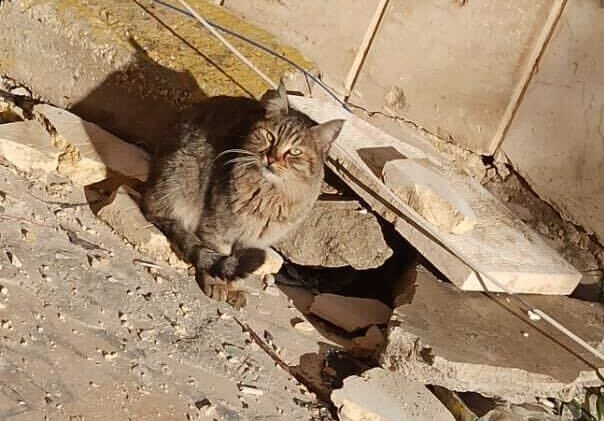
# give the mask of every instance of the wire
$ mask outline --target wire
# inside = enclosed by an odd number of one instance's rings
[[[275,89],[277,88],[277,84],[257,67],[246,57],[233,46],[211,25],[198,13],[184,0],[179,0],[180,2],[206,29],[228,48],[231,52],[265,81],[271,88]]]
[[[292,60],[282,55],[270,48],[237,32],[224,27],[210,20],[206,19],[205,20],[208,24],[222,32],[232,36],[253,46],[285,62],[299,71],[319,86],[332,98],[347,111],[350,112],[350,110],[346,103],[338,97],[338,96],[327,84],[304,68],[296,63]],[[151,0],[154,2],[174,11],[182,14],[190,18],[196,18],[193,14],[189,12],[162,0]]]

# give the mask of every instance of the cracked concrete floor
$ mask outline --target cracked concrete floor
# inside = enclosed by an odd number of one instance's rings
[[[242,330],[235,317],[247,318],[250,313],[239,313],[229,307],[210,301],[185,271],[170,268],[152,269],[136,263],[136,259],[146,259],[96,218],[87,206],[67,206],[59,203],[85,203],[83,190],[55,173],[45,180],[24,176],[0,160],[0,419],[10,421],[41,420],[245,420],[252,419],[299,420],[316,418],[316,411],[327,417],[325,408],[317,409],[315,397],[283,370]]]

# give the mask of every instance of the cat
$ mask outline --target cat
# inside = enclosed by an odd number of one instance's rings
[[[264,263],[267,248],[274,244],[305,218],[318,198],[324,174],[324,164],[330,147],[341,131],[345,120],[334,120],[318,124],[304,114],[290,107],[285,87],[281,82],[277,89],[268,90],[260,100],[238,97],[216,96],[194,105],[184,114],[174,129],[175,141],[172,146],[154,155],[143,196],[143,212],[168,238],[177,252],[196,268],[196,279],[208,297],[240,307],[246,304],[247,294],[235,281],[246,278]]]

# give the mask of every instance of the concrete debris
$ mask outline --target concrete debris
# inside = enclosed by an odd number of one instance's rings
[[[20,170],[29,173],[39,171],[46,173],[56,170],[58,165],[59,151],[53,147],[50,136],[41,124],[35,121],[20,121],[0,125],[0,153],[3,157]]]
[[[471,266],[477,266],[497,279],[497,283],[516,293],[534,293],[567,295],[573,291],[581,279],[581,274],[548,245],[539,235],[526,226],[478,183],[462,173],[438,154],[428,155],[418,147],[416,142],[394,137],[356,116],[329,102],[319,102],[312,98],[289,95],[290,104],[317,121],[323,121],[336,117],[346,118],[347,122],[337,142],[337,147],[332,148],[327,165],[337,175],[375,212],[387,221],[443,274],[460,288],[466,290],[499,292],[502,288],[480,277],[450,250],[464,255],[464,261]],[[479,222],[473,229],[461,235],[434,230],[441,241],[437,241],[421,227],[423,218],[406,206],[396,207],[400,200],[379,178],[385,162],[403,158],[423,160],[430,160],[446,180],[447,185],[467,202],[475,213]]]
[[[180,259],[175,255],[167,238],[153,224],[149,223],[143,214],[138,205],[130,196],[131,190],[123,185],[110,196],[108,203],[98,211],[97,216],[111,227],[122,237],[137,249],[154,257],[168,262],[172,265],[184,267],[188,266]]]
[[[0,380],[11,388],[0,388],[0,419],[103,420],[187,420],[310,419],[310,406],[320,405],[316,398],[300,389],[285,370],[275,365],[275,361],[261,349],[253,346],[233,317],[233,310],[206,297],[187,273],[164,263],[158,268],[133,264],[137,260],[152,260],[148,256],[130,247],[85,206],[61,208],[54,203],[46,203],[23,192],[28,191],[38,194],[44,189],[37,177],[29,177],[0,164],[1,191],[0,231]],[[281,310],[286,322],[279,322],[290,332],[298,332],[287,324],[292,315],[285,297],[267,297],[266,317],[274,323],[276,308]],[[71,203],[81,203],[82,191],[66,183],[62,200]],[[104,254],[68,237],[71,230],[80,238],[112,252]],[[304,350],[316,349],[319,337],[306,335]],[[272,327],[276,344],[289,344],[276,327]],[[126,222],[143,231],[128,215],[122,214]],[[23,241],[23,227],[27,230],[33,241]],[[236,317],[249,321],[251,314],[240,312]],[[22,221],[3,217],[13,215],[24,216]],[[224,344],[230,344],[232,357],[228,357]],[[155,278],[159,272],[165,280],[160,284]],[[124,187],[119,193],[120,197],[129,193]],[[106,263],[96,264],[97,254]],[[22,267],[14,266],[16,255]],[[239,399],[244,396],[247,406]]]
[[[290,322],[294,328],[300,331],[305,332],[311,332],[315,330],[314,326],[309,322],[299,317],[294,317]]]
[[[455,419],[440,402],[423,384],[410,381],[380,368],[376,368],[365,372],[362,377],[352,376],[345,379],[342,388],[334,391],[331,396],[332,400],[338,409],[338,414],[343,421],[451,421]]]
[[[45,123],[52,134],[55,147],[60,151],[58,171],[67,176],[76,183],[82,185],[89,185],[106,179],[112,172],[116,172],[126,177],[145,181],[148,175],[149,159],[148,154],[139,148],[120,139],[101,128],[96,124],[86,121],[67,111],[45,104],[39,104],[34,107],[34,115]]]
[[[364,336],[360,336],[352,339],[352,345],[349,350],[349,351],[353,356],[361,358],[368,358],[376,356],[383,347],[385,345],[386,339],[383,333],[377,326],[374,325],[368,328]]]
[[[266,260],[253,274],[263,276],[271,275],[275,274],[279,272],[282,266],[284,261],[282,257],[275,251],[271,248],[266,248]],[[274,279],[273,282],[274,285]]]
[[[24,120],[24,116],[22,111],[11,102],[6,100],[0,95],[0,124],[3,124],[12,122],[16,122]]]
[[[385,241],[382,232],[378,219],[373,213],[367,211],[358,201],[320,200],[315,205],[311,213],[302,224],[277,245],[276,249],[280,252],[290,261],[299,265],[323,267],[339,267],[350,266],[356,269],[366,269],[379,267],[392,255],[392,251]]]
[[[386,324],[390,318],[392,310],[382,302],[374,299],[350,297],[332,294],[319,294],[315,298],[313,303],[310,308],[310,312],[349,332],[353,332],[374,325]]]
[[[433,386],[432,391],[437,398],[442,402],[453,415],[457,421],[477,421],[479,418],[464,402],[457,393],[441,387],[439,386]]]
[[[396,371],[400,376],[427,384],[438,385],[454,391],[471,391],[517,403],[532,402],[537,397],[551,397],[567,402],[579,393],[583,387],[594,387],[603,384],[593,367],[603,367],[602,362],[544,323],[532,320],[511,301],[478,293],[463,293],[451,285],[440,281],[423,268],[418,268],[414,294],[395,310],[389,326],[388,341],[381,360],[385,367]],[[548,296],[532,296],[526,299],[547,313],[593,345],[602,347],[604,338],[604,307],[566,297]]]
[[[457,234],[462,234],[473,229],[477,222],[476,215],[465,199],[451,187],[443,176],[433,169],[427,160],[398,159],[386,162],[382,170],[382,174],[385,185],[389,188],[404,202],[412,208],[427,221],[436,226],[442,231]]]

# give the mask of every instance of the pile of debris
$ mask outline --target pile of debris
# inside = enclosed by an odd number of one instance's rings
[[[285,260],[276,252],[259,272],[250,305],[237,320],[244,332],[279,366],[323,400],[331,401],[341,420],[456,419],[558,419],[560,413],[570,417],[579,412],[596,414],[602,398],[596,392],[603,382],[596,369],[603,364],[566,337],[522,313],[504,294],[461,291],[478,289],[474,272],[394,211],[350,181],[354,177],[334,164],[331,170],[349,184],[352,190],[335,178],[324,186],[323,196],[302,226],[276,247]],[[139,190],[147,175],[149,154],[65,110],[34,101],[18,90],[0,100],[0,154],[17,172],[44,181],[60,175],[82,189],[92,212],[144,257],[143,262],[161,279],[160,271],[167,266],[186,271],[187,265],[180,261],[161,232],[147,222],[138,207]],[[451,173],[456,191],[441,191],[442,181],[434,178],[434,164],[422,160],[408,168],[383,157],[386,146],[366,148],[366,162],[381,168],[401,191],[419,215],[448,223],[438,228],[454,239],[456,235],[474,233],[470,243],[483,244],[499,237],[488,235],[482,219],[486,211],[494,225],[506,222],[506,239],[500,246],[507,250],[517,227],[521,227],[521,255],[496,256],[477,249],[470,259],[483,258],[481,264],[496,273],[507,267],[506,286],[517,292],[569,293],[579,281],[574,271],[512,215],[499,207],[482,191]],[[530,300],[600,350],[604,350],[604,308],[561,295],[531,296]],[[460,192],[465,201],[479,201],[484,208],[479,213],[450,211],[463,208],[456,195]],[[398,230],[423,256],[417,264],[411,247],[396,234]],[[249,397],[263,394],[257,387],[245,386]],[[91,265],[101,264],[102,256],[92,257]],[[12,265],[18,267],[18,257],[9,254]],[[241,352],[232,346],[230,359]],[[301,98],[297,106],[306,107]],[[339,165],[347,160],[343,154]]]

